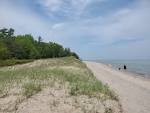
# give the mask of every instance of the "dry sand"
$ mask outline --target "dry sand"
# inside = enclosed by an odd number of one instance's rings
[[[96,98],[89,98],[88,96],[82,95],[74,96],[70,96],[67,89],[65,87],[63,88],[49,88],[51,87],[43,89],[41,92],[40,92],[27,99],[27,98],[18,97],[17,95],[10,95],[3,98],[0,98],[0,113],[109,113],[111,112],[106,112],[106,109],[111,109],[112,112],[110,113],[122,113],[122,110],[120,105],[117,101],[108,99],[109,100],[102,101]]]
[[[124,111],[124,113],[150,113],[150,80],[148,80],[142,79],[138,77],[132,76],[132,74],[130,74],[115,70],[108,66],[100,63],[91,62],[87,61],[84,62],[87,64],[87,65],[92,71],[96,77],[104,83],[108,84],[118,95]]]

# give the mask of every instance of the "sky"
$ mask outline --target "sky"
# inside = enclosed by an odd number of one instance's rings
[[[32,34],[37,40],[38,36],[42,37],[43,41],[47,42],[52,41],[61,44],[65,47],[69,47],[73,51],[74,51],[83,59],[150,59],[150,0],[0,0],[0,28],[14,28],[16,35],[21,34]]]

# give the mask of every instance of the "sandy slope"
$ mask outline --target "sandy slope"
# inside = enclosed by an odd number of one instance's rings
[[[85,61],[85,62],[87,65],[93,72],[96,77],[103,82],[108,84],[111,88],[115,90],[117,94],[118,94],[122,105],[125,113],[150,113],[150,82],[149,80],[145,80],[134,76],[132,76],[129,74],[117,71],[103,64],[93,62],[89,62]]]
[[[0,113],[122,113],[122,109],[119,102],[110,98],[105,98],[111,95],[109,91],[107,95],[107,93],[101,92],[103,90],[97,87],[105,88],[103,89],[108,92],[107,88],[100,84],[99,83],[84,64],[78,60],[71,57],[66,58],[52,59],[37,60],[33,62],[25,64],[5,67],[0,68]],[[83,90],[90,91],[85,93]],[[79,94],[78,91],[82,91]]]

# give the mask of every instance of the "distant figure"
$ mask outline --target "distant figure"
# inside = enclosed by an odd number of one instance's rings
[[[118,70],[121,70],[121,68],[118,68]]]
[[[127,68],[125,64],[124,66],[124,70],[128,69]]]

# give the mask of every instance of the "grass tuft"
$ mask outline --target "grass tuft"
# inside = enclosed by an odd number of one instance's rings
[[[28,98],[42,90],[41,87],[41,85],[39,85],[32,83],[26,83],[26,85],[25,83],[23,87],[24,89],[24,93],[23,91],[24,96],[26,96]]]

